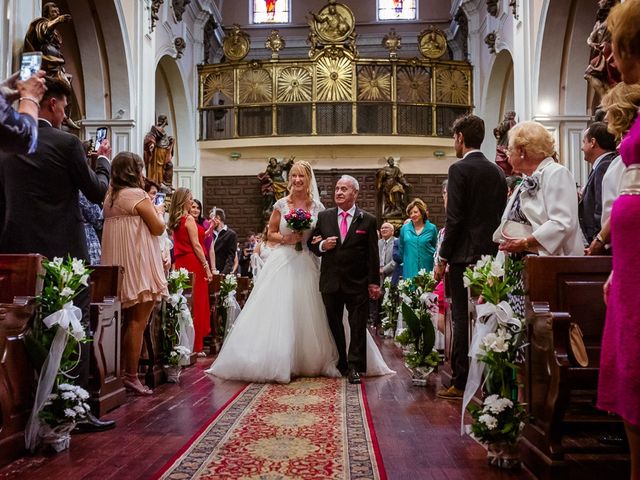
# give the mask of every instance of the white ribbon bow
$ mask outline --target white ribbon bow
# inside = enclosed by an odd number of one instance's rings
[[[81,340],[85,338],[85,332],[83,327],[81,324],[82,314],[81,309],[73,305],[72,301],[65,303],[62,309],[55,312],[43,319],[43,322],[48,329],[57,324],[63,329],[65,330],[77,340]]]

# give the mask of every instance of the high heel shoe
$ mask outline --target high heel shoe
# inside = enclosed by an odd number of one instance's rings
[[[152,395],[153,391],[147,386],[142,384],[136,375],[125,373],[123,379],[123,383],[127,391],[134,393],[135,395],[146,396]]]

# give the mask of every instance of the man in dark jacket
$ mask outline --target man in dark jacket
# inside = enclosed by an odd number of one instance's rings
[[[102,203],[109,184],[110,164],[106,155],[111,155],[109,143],[104,141],[99,150],[96,171],[90,170],[81,141],[76,137],[60,130],[65,114],[70,89],[62,83],[47,81],[47,91],[40,103],[39,115],[38,144],[35,152],[28,155],[12,155],[0,154],[0,253],[39,253],[50,259],[71,256],[89,262],[85,233],[79,203],[80,190],[93,203]],[[83,388],[87,388],[89,371],[89,343],[83,343],[76,383]],[[90,297],[88,289],[83,289],[73,302],[83,311],[83,326],[88,330]],[[102,422],[89,414],[89,420],[81,428],[85,431],[96,431],[114,427],[114,422]]]
[[[485,130],[483,120],[475,115],[467,115],[456,120],[452,126],[456,154],[461,160],[451,165],[448,172],[448,192],[447,214],[444,237],[439,252],[440,259],[435,271],[436,280],[441,279],[448,263],[449,267],[449,289],[452,300],[453,339],[452,366],[453,373],[452,384],[448,389],[441,390],[437,394],[440,398],[455,399],[462,398],[468,374],[468,321],[467,292],[463,282],[463,274],[467,266],[477,261],[483,254],[496,255],[498,246],[492,240],[493,233],[498,226],[507,201],[507,188],[504,173],[495,163],[489,161],[479,150],[484,139]]]
[[[602,180],[609,166],[617,154],[615,137],[608,130],[605,122],[594,122],[584,131],[581,149],[585,159],[592,167],[582,193],[579,205],[579,222],[587,245],[589,245],[600,231],[602,211]]]

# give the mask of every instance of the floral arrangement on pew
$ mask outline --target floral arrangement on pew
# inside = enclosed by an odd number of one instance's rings
[[[398,288],[401,301],[400,311],[407,328],[396,337],[397,341],[408,348],[405,354],[405,361],[407,365],[413,372],[413,382],[417,385],[426,385],[426,379],[437,367],[440,361],[440,356],[434,348],[435,342],[435,332],[434,319],[437,314],[437,297],[433,292],[437,284],[432,273],[422,269],[411,279],[403,280],[398,283]]]
[[[218,311],[220,312],[221,320],[217,334],[220,338],[224,338],[231,329],[240,310],[240,307],[236,299],[236,293],[238,284],[236,276],[232,274],[226,274],[220,283],[220,291],[218,301]]]
[[[400,307],[400,297],[399,290],[397,286],[392,285],[391,278],[387,277],[384,281],[384,294],[382,302],[382,308],[386,316],[382,320],[382,327],[386,335],[387,335],[393,338],[397,329],[398,311]]]
[[[304,210],[300,208],[296,209],[291,209],[288,213],[283,216],[287,224],[288,228],[296,232],[302,232],[306,230],[310,229],[313,222],[313,218],[310,212]],[[296,251],[302,251],[302,243],[298,241],[295,245]]]
[[[523,404],[518,401],[518,383],[517,379],[518,365],[521,361],[526,340],[526,329],[523,319],[517,317],[508,302],[510,294],[522,294],[517,289],[519,274],[523,267],[521,262],[499,253],[496,257],[484,256],[472,267],[467,268],[463,277],[464,285],[481,296],[476,308],[477,319],[469,351],[471,363],[463,400],[462,419],[467,406],[474,420],[470,430],[476,438],[487,445],[490,464],[504,468],[512,468],[520,463],[514,446],[528,417]],[[481,407],[468,404],[481,384],[484,373],[484,390],[489,394]]]
[[[91,271],[86,268],[83,260],[56,257],[51,261],[44,260],[42,264],[44,269],[42,293],[36,298],[37,308],[30,331],[25,340],[33,365],[39,372],[38,383],[33,408],[25,430],[25,440],[27,449],[34,451],[39,444],[49,445],[57,452],[67,449],[70,444],[70,434],[77,422],[86,418],[89,406],[86,402],[90,393],[73,383],[74,378],[70,373],[80,361],[80,344],[87,341],[84,327],[81,322],[82,318],[82,311],[73,304],[73,300],[83,288],[88,287],[88,281]]]
[[[192,317],[183,291],[191,286],[189,273],[184,267],[177,270],[172,270],[168,276],[168,286],[169,296],[162,309],[163,355],[163,362],[169,383],[178,383],[182,365],[188,364],[194,341],[194,329]]]

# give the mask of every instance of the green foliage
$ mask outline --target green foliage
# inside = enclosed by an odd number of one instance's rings
[[[237,290],[237,279],[235,275],[227,273],[221,282],[218,300],[218,311],[221,317],[221,320],[217,334],[219,337],[223,338],[226,330],[227,316],[227,308],[229,305],[229,295]]]
[[[164,365],[178,365],[181,358],[188,356],[191,352],[186,348],[178,346],[180,329],[179,322],[181,315],[190,315],[186,304],[186,300],[183,294],[184,290],[191,287],[189,273],[186,269],[182,268],[178,270],[172,270],[168,277],[168,284],[169,298],[162,304],[162,356]]]

